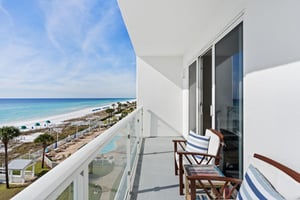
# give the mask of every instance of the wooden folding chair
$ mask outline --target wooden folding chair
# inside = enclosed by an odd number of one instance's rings
[[[174,146],[174,157],[175,175],[179,175],[179,189],[180,195],[183,195],[184,184],[183,183],[183,165],[186,164],[196,164],[200,165],[205,164],[205,165],[209,164],[213,164],[218,165],[220,161],[221,157],[220,158],[221,147],[223,146],[224,138],[223,140],[223,135],[219,132],[213,129],[207,129],[205,133],[205,136],[209,138],[207,153],[203,153],[203,151],[197,151],[199,152],[193,151],[189,151],[186,149],[188,145],[187,145],[190,141],[189,142],[189,138],[186,140],[173,140]],[[190,135],[192,134],[191,132]]]

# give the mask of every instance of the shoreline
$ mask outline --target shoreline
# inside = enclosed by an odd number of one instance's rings
[[[45,128],[48,127],[53,124],[58,125],[63,124],[65,120],[66,121],[74,118],[78,118],[91,114],[104,110],[109,107],[111,108],[112,104],[116,104],[118,102],[113,102],[106,105],[101,106],[97,107],[92,107],[79,110],[62,114],[39,118],[37,119],[33,119],[21,121],[17,121],[4,124],[0,124],[0,127],[7,126],[14,126],[20,129],[21,132],[27,131]],[[22,130],[20,126],[25,126],[28,128]],[[45,121],[50,120],[51,123],[47,124]],[[36,126],[35,123],[38,123],[36,122],[40,123],[40,126]],[[136,101],[135,98],[134,100],[130,100],[129,102],[133,102]],[[121,103],[125,103],[128,101],[122,101],[124,102],[119,102]]]

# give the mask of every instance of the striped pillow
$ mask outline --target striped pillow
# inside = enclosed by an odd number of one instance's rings
[[[247,199],[256,200],[261,200],[274,199],[279,200],[284,199],[275,189],[270,183],[254,166],[250,164],[249,168],[248,168],[246,173],[242,184],[237,197],[237,200],[249,200]]]
[[[210,136],[205,136],[199,135],[191,131],[187,139],[186,151],[191,152],[207,153],[208,149],[209,142],[210,138]],[[202,156],[199,155],[195,156],[197,161],[199,161],[204,157]]]

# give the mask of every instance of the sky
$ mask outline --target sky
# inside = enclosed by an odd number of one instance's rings
[[[124,97],[136,97],[136,71],[135,54],[117,4],[116,0],[28,0],[24,1],[16,0],[0,0],[0,98],[79,98]]]

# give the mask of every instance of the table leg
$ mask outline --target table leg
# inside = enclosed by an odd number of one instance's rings
[[[190,182],[190,188],[191,200],[196,200],[196,188],[195,179],[191,179]]]
[[[189,185],[189,181],[187,177],[185,175],[185,192],[186,200],[190,200],[190,196]]]

